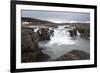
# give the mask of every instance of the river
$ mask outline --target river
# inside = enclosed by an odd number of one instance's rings
[[[54,35],[49,37],[52,39],[48,41],[43,41],[39,42],[39,46],[43,48],[44,50],[43,51],[44,53],[49,55],[51,59],[55,59],[63,55],[68,52],[72,51],[73,50],[80,50],[84,51],[88,53],[90,53],[90,41],[85,39],[81,38],[79,33],[77,32],[78,35],[75,37],[71,37],[69,34],[68,30],[70,30],[70,28],[63,28],[66,26],[59,26],[59,27],[54,29]]]

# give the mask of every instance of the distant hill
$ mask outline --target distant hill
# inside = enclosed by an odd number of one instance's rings
[[[49,21],[39,19],[26,17],[22,17],[21,20],[24,21],[28,22],[41,23],[54,23]]]
[[[72,25],[85,24],[90,24],[88,23],[56,23],[44,20],[33,18],[27,17],[23,17],[21,18],[22,22],[28,22],[30,23],[25,25],[27,26],[31,25],[38,26],[46,26],[50,27],[55,26],[53,27],[57,26],[61,25],[59,26],[64,25]]]

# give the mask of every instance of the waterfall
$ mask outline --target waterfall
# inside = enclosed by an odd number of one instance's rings
[[[74,36],[77,38],[75,39],[72,38],[74,37],[70,37],[70,35],[68,31],[70,28],[64,28],[64,26],[59,26],[59,27],[54,29],[54,36],[51,37],[51,40],[47,41],[41,41],[39,44],[39,46],[45,49],[43,52],[47,54],[52,58],[50,59],[55,59],[61,56],[70,51],[75,49],[84,50],[84,51],[89,53],[90,48],[89,43],[90,45],[90,42],[85,40],[81,38],[80,39],[80,34],[77,30],[77,36]]]

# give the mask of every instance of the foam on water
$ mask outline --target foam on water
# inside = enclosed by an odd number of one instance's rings
[[[70,37],[69,32],[68,33],[69,28],[65,28],[61,26],[60,27],[55,29],[54,32],[54,36],[51,36],[51,40],[49,41],[41,41],[39,44],[39,46],[45,49],[45,50],[42,51],[47,54],[52,58],[50,59],[55,59],[59,57],[72,50],[76,50],[74,49],[78,50],[82,50],[89,53],[90,51],[90,44],[89,40],[82,39],[79,35],[80,35],[77,31],[78,36],[73,38],[74,37]]]

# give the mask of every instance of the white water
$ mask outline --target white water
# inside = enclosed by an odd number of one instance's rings
[[[41,41],[39,44],[39,46],[45,49],[45,50],[42,51],[47,54],[52,58],[50,59],[55,59],[59,57],[72,50],[76,50],[74,49],[78,50],[82,50],[88,53],[90,52],[90,44],[89,40],[86,40],[82,38],[78,35],[80,35],[77,31],[78,36],[73,38],[71,36],[70,38],[69,31],[68,33],[69,28],[65,28],[61,26],[58,27],[60,28],[55,28],[54,31],[54,36],[51,36],[51,40],[49,41]]]

